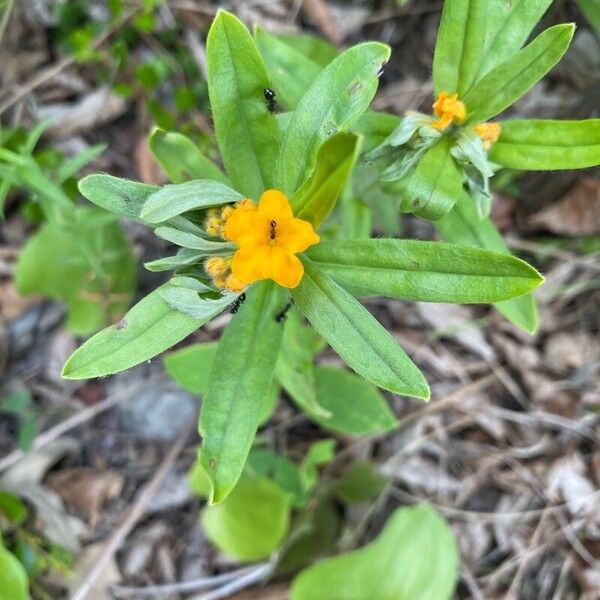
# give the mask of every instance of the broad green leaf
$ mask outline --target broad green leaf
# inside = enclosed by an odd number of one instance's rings
[[[313,364],[313,357],[317,349],[316,342],[317,337],[312,328],[303,324],[297,312],[293,310],[288,313],[285,323],[284,332],[280,352],[277,359],[276,368],[276,377],[290,397],[304,410],[313,412],[326,417],[329,413],[320,407],[317,401]]]
[[[600,0],[577,0],[580,9],[590,24],[595,30],[596,34],[600,37]]]
[[[552,0],[487,0],[487,6],[485,46],[478,75],[478,79],[485,75],[493,68],[510,58],[521,49],[538,22],[551,4]]]
[[[30,596],[28,590],[28,578],[25,569],[19,560],[7,549],[2,544],[1,538],[0,541],[0,597],[4,600],[29,600]]]
[[[423,375],[393,338],[360,303],[319,269],[308,259],[304,258],[305,273],[298,287],[291,292],[298,307],[317,331],[352,369],[372,383],[393,392],[425,399],[429,399],[429,388]]]
[[[451,94],[456,93],[463,95],[471,86],[477,74],[484,46],[486,27],[486,11],[488,0],[445,0],[435,50],[433,62],[433,72],[434,90],[436,95],[443,91]]]
[[[213,316],[223,310],[234,301],[236,296],[231,293],[225,293],[214,298],[214,292],[201,296],[195,290],[167,283],[158,290],[161,297],[170,307],[199,320],[203,320],[207,314]]]
[[[444,136],[433,146],[424,155],[413,172],[384,188],[390,193],[396,192],[401,195],[400,212],[411,213],[429,220],[436,220],[448,213],[462,192],[463,180],[463,175],[450,151],[452,140],[450,136]]]
[[[133,306],[120,322],[99,332],[80,347],[67,361],[63,369],[63,377],[70,379],[84,379],[117,373],[150,359],[179,342],[217,314],[221,309],[200,319],[193,318],[177,310],[171,308],[160,296],[160,287]]]
[[[79,190],[83,196],[96,205],[114,214],[141,222],[140,215],[144,203],[151,194],[159,190],[159,186],[146,184],[116,177],[105,174],[92,174],[81,179],[78,184]]]
[[[294,214],[298,218],[308,221],[317,229],[325,220],[333,208],[349,179],[357,159],[360,146],[360,138],[353,133],[340,132],[325,141],[318,152],[314,170],[311,176],[293,196],[291,203]]]
[[[336,496],[342,501],[349,504],[364,502],[374,499],[385,488],[387,483],[386,479],[379,475],[375,469],[373,463],[365,460],[360,460],[353,463],[347,470],[342,478],[335,484],[334,488]]]
[[[256,432],[260,417],[260,407],[272,381],[283,332],[283,324],[276,322],[275,317],[282,309],[282,290],[270,282],[263,282],[249,290],[247,300],[225,330],[221,338],[210,376],[210,383],[203,401],[199,427],[203,439],[200,460],[211,480],[212,487],[209,500],[211,504],[218,504],[227,497],[240,477]]]
[[[293,114],[283,139],[277,167],[276,187],[291,197],[302,185],[312,171],[318,149],[324,140],[339,130],[349,129],[366,110],[377,89],[379,71],[390,55],[390,48],[383,44],[372,42],[357,45],[347,50],[331,62],[317,77],[302,98]]]
[[[321,600],[325,589],[329,600],[450,600],[457,580],[459,559],[455,540],[452,531],[439,514],[430,505],[422,504],[414,507],[397,509],[390,517],[381,533],[374,541],[358,550],[327,559],[304,570],[293,581],[290,596],[291,600]]]
[[[465,194],[457,203],[452,211],[445,217],[434,224],[444,239],[454,243],[477,247],[507,254],[511,254],[499,232],[488,218],[480,219],[472,200]],[[517,298],[500,302],[494,305],[497,310],[511,322],[527,332],[532,333],[537,329],[537,308],[532,294],[526,294]]]
[[[205,156],[194,142],[186,136],[177,132],[168,132],[155,127],[149,138],[149,145],[154,155],[173,183],[181,183],[192,180],[203,179],[214,180],[229,185],[228,179],[218,166]]]
[[[194,344],[167,354],[164,359],[165,369],[169,375],[182,388],[196,395],[204,396],[208,390],[210,377],[218,347],[218,342],[209,342],[207,343]],[[259,420],[260,424],[267,421],[270,416],[275,404],[279,397],[279,385],[274,381],[264,397],[260,411]]]
[[[160,223],[171,219],[191,210],[204,209],[238,201],[244,198],[241,194],[221,182],[209,180],[196,180],[183,183],[167,185],[156,191],[147,198],[140,215],[145,222],[152,223]]]
[[[317,401],[330,416],[323,416],[306,409],[312,420],[328,430],[347,435],[365,435],[384,432],[393,429],[396,424],[396,419],[385,399],[376,388],[351,372],[338,368],[322,366],[315,369]]]
[[[501,134],[499,139],[490,149],[490,159],[497,164],[519,170],[550,170],[586,168],[600,165],[600,118],[578,121],[528,120],[501,121]]]
[[[312,83],[322,70],[320,65],[296,49],[280,37],[268,34],[264,29],[257,27],[255,33],[256,44],[263,58],[276,95],[276,100],[281,102],[287,109],[294,109],[298,104]]]
[[[486,121],[508,108],[552,69],[567,50],[574,32],[574,24],[561,24],[547,29],[515,55],[493,69],[472,86],[463,99],[467,109],[467,122],[479,122]]]
[[[360,118],[352,127],[352,132],[363,135],[363,141],[361,147],[361,153],[366,154],[383,143],[399,126],[402,119],[396,115],[381,112],[367,111]]]
[[[267,477],[273,481],[284,491],[290,494],[292,506],[297,507],[301,507],[305,506],[309,498],[302,486],[298,467],[290,460],[268,449],[253,449],[249,456],[245,472],[250,475],[256,475]]]
[[[202,526],[208,538],[225,554],[242,561],[254,561],[266,558],[280,545],[288,532],[290,521],[290,496],[277,485],[265,477],[243,476],[229,496],[221,504],[206,507],[202,512],[201,519]]]
[[[322,68],[326,66],[340,54],[337,48],[317,35],[302,33],[292,33],[290,34],[279,34],[277,37],[303,55],[316,63]]]
[[[66,302],[69,308],[67,326],[74,334],[88,334],[102,327],[125,311],[131,299],[135,287],[137,268],[131,247],[119,225],[112,216],[94,207],[81,207],[71,209],[71,221],[68,227],[46,222],[28,241],[21,252],[15,273],[16,286],[21,294],[40,294]]]
[[[207,39],[208,86],[211,107],[219,149],[228,175],[233,187],[248,197],[257,200],[265,189],[272,187],[280,141],[280,132],[275,116],[268,111],[264,97],[264,89],[270,87],[270,82],[262,59],[250,34],[242,23],[232,14],[220,10],[212,24]]]
[[[312,248],[307,254],[321,269],[341,285],[363,296],[378,295],[408,300],[431,302],[474,303],[488,303],[519,296],[537,287],[544,280],[537,271],[521,260],[506,254],[453,244],[411,240],[383,239],[349,240],[324,241]]]

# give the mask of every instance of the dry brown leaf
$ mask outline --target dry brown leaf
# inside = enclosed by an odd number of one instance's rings
[[[563,199],[547,208],[542,210],[531,217],[529,224],[536,229],[544,229],[557,234],[576,236],[585,235],[591,235],[600,233],[600,179],[588,177],[580,179],[573,189],[571,189]]]
[[[46,479],[46,485],[55,491],[66,503],[85,516],[93,527],[97,524],[101,510],[105,503],[118,497],[121,492],[124,483],[122,475],[114,471],[95,469],[83,467],[75,467],[61,470],[50,474]]]
[[[146,137],[141,137],[136,145],[135,152],[135,160],[141,181],[151,184],[162,185],[166,183],[168,179],[165,173],[150,150]]]
[[[24,297],[19,295],[12,281],[3,281],[0,285],[0,316],[5,319],[10,321],[18,317],[33,305],[38,304],[41,300],[39,296],[30,296]]]

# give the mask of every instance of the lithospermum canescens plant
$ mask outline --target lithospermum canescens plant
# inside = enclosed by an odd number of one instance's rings
[[[300,340],[284,333],[293,320],[284,318],[293,301],[294,308],[361,378],[389,392],[428,399],[430,391],[425,377],[387,330],[360,304],[358,297],[377,295],[430,302],[494,302],[527,293],[543,280],[536,270],[518,259],[488,251],[449,244],[393,239],[347,239],[334,224],[344,217],[336,205],[353,172],[363,137],[349,131],[366,111],[376,91],[381,68],[389,56],[389,47],[376,42],[356,45],[333,59],[314,80],[291,113],[280,119],[265,98],[264,89],[278,89],[278,79],[269,77],[252,35],[236,17],[221,10],[213,22],[207,40],[208,88],[222,168],[202,154],[192,141],[180,134],[155,131],[150,138],[151,149],[174,183],[161,187],[98,174],[81,180],[80,189],[86,198],[122,217],[136,220],[154,229],[156,234],[180,248],[176,254],[145,264],[152,271],[174,271],[171,278],[136,304],[122,321],[96,334],[74,353],[64,366],[64,377],[79,379],[116,373],[150,359],[187,337],[208,321],[232,306],[236,310],[221,336],[212,365],[196,365],[209,371],[199,424],[202,441],[199,462],[210,480],[209,502],[218,503],[228,496],[242,473],[258,427],[273,413],[281,384],[306,414],[328,416],[317,403],[310,359],[307,364]],[[302,385],[290,387],[275,368],[283,356]]]

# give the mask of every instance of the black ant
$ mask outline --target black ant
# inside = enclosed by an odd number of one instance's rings
[[[265,88],[263,91],[264,96],[267,107],[267,110],[271,113],[275,111],[276,102],[275,98],[276,94],[273,90],[269,88]]]
[[[230,314],[236,314],[243,303],[245,302],[246,298],[246,293],[244,292],[238,296],[234,302],[230,310]]]
[[[275,321],[279,323],[283,322],[286,318],[287,314],[292,307],[292,301],[289,301],[284,307],[282,311],[278,314],[275,317]]]

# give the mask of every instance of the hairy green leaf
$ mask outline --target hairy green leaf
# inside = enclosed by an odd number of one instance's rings
[[[436,95],[443,91],[451,94],[456,93],[462,95],[469,89],[477,74],[485,41],[487,0],[445,0],[435,50],[433,64],[433,72],[434,90]]]
[[[481,219],[471,199],[465,194],[457,203],[452,211],[445,217],[434,224],[444,239],[454,243],[477,247],[507,254],[511,254],[502,237],[489,218]],[[527,332],[532,333],[537,329],[537,308],[532,294],[526,294],[517,298],[500,302],[494,305],[497,310],[511,322]]]
[[[225,330],[221,339],[211,372],[209,386],[203,402],[199,426],[203,441],[199,459],[211,480],[210,504],[217,504],[223,501],[235,486],[241,474],[253,441],[260,418],[260,407],[272,381],[284,327],[274,319],[282,308],[282,290],[270,282],[261,282],[249,291],[247,300]]]
[[[263,91],[271,85],[262,59],[250,34],[242,23],[232,14],[220,10],[212,24],[207,40],[208,88],[215,129],[221,155],[228,175],[234,187],[247,197],[257,200],[265,189],[272,187],[280,140],[280,132],[275,116],[268,111]]]
[[[294,195],[291,202],[292,207],[295,217],[311,222],[316,230],[325,220],[333,208],[349,179],[357,160],[360,146],[360,138],[353,133],[339,132],[324,142],[318,152],[314,170],[311,176],[305,183]]]
[[[294,579],[290,596],[291,600],[321,600],[326,589],[328,600],[433,600],[449,600],[452,596],[458,575],[459,558],[456,543],[451,529],[433,508],[425,504],[397,509],[390,517],[381,533],[373,542],[355,551],[324,560],[304,570]]]
[[[302,98],[292,116],[284,137],[277,166],[276,187],[290,196],[299,189],[312,171],[318,149],[323,141],[337,131],[346,129],[352,126],[366,110],[377,89],[379,71],[390,55],[389,47],[375,42],[359,44],[347,50],[331,62],[317,77]]]
[[[192,180],[201,179],[215,180],[230,186],[226,176],[219,167],[203,154],[194,142],[186,136],[177,132],[167,132],[156,127],[149,137],[149,145],[154,155],[173,183],[181,183]]]
[[[537,271],[521,260],[505,254],[453,244],[410,240],[384,239],[325,241],[313,247],[307,254],[321,269],[341,285],[363,296],[381,295],[393,298],[430,302],[478,303],[488,303],[520,296],[538,286],[544,280]]]
[[[473,86],[463,98],[467,108],[467,122],[481,122],[490,119],[510,106],[551,70],[557,63],[568,48],[575,29],[574,24],[562,24],[547,29],[515,55],[493,69]]]
[[[528,120],[501,121],[501,135],[490,151],[490,159],[499,165],[520,170],[549,170],[586,168],[600,165],[600,118],[578,121]]]
[[[424,399],[429,399],[429,388],[423,375],[393,338],[360,303],[319,269],[308,259],[304,258],[305,273],[298,287],[291,291],[297,305],[316,330],[354,371],[375,385],[394,392]]]

